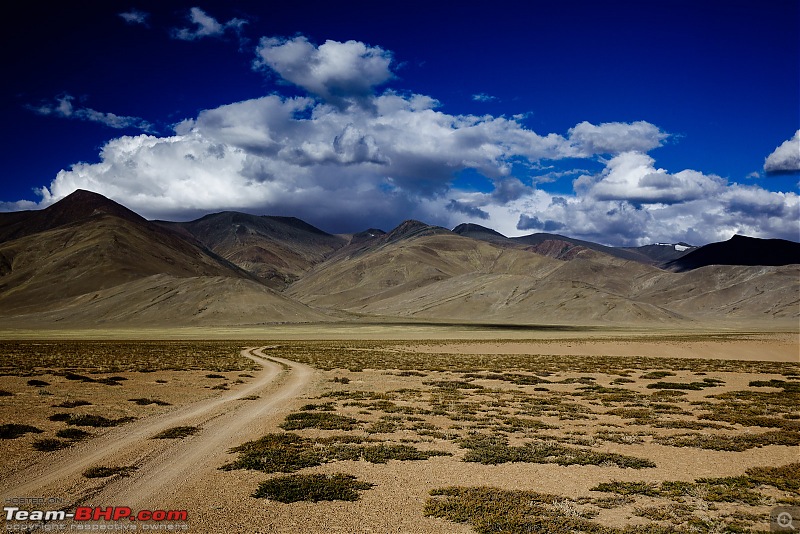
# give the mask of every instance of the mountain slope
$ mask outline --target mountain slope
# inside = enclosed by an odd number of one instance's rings
[[[185,286],[184,292],[191,293],[189,286],[195,286],[196,300],[202,300],[202,280],[206,278],[230,280],[258,294],[272,306],[290,308],[284,315],[297,316],[296,310],[304,307],[264,288],[248,273],[208,251],[184,240],[177,234],[145,220],[121,206],[98,195],[80,191],[39,212],[23,212],[0,220],[0,234],[8,237],[0,246],[0,314],[7,317],[41,313],[43,317],[55,310],[70,309],[74,302],[82,302],[86,309],[65,318],[70,319],[81,315],[98,318],[97,296],[106,291],[132,284],[153,276],[165,276],[169,283]],[[140,300],[132,299],[119,299],[119,305],[127,314],[136,313],[149,305],[146,299]],[[163,310],[162,319],[180,324],[186,311],[180,307],[167,307]]]
[[[759,239],[735,234],[729,241],[708,244],[685,255],[678,259],[668,263],[665,267],[681,272],[711,265],[779,266],[783,265],[800,264],[800,243],[779,239]]]
[[[318,264],[348,242],[344,238],[329,234],[293,217],[257,216],[234,212],[223,212],[209,215],[195,221],[184,223],[158,222],[163,226],[182,232],[204,246],[262,280],[271,287],[281,289],[301,276],[314,265]]]
[[[436,320],[474,321],[479,320],[518,323],[551,322],[669,322],[701,319],[797,317],[800,313],[797,303],[800,287],[797,268],[754,269],[747,267],[728,267],[683,274],[668,272],[639,261],[630,261],[559,240],[545,240],[523,248],[473,239],[417,223],[405,224],[381,238],[377,238],[347,255],[347,246],[290,287],[286,294],[307,304],[363,314]],[[566,247],[569,261],[559,254],[547,258],[533,250],[548,247]]]
[[[417,221],[407,221],[388,233],[353,247],[345,247],[325,263],[316,267],[287,290],[286,294],[305,303],[323,307],[356,311],[374,302],[396,297],[401,299],[403,294],[457,276],[478,273],[487,273],[496,270],[515,273],[532,273],[556,269],[556,261],[528,252],[511,249],[457,235],[445,229],[426,225]]]

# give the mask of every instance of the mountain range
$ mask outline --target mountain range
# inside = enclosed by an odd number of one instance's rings
[[[792,241],[735,236],[728,241],[695,247],[685,243],[648,245],[641,247],[611,247],[555,234],[540,233],[511,238],[477,224],[462,224],[452,230],[409,220],[388,232],[372,228],[355,234],[332,235],[294,217],[257,216],[235,212],[212,213],[192,222],[151,221],[96,193],[79,190],[43,210],[0,213],[0,328],[58,328],[123,326],[248,325],[299,322],[412,320],[416,321],[518,324],[602,324],[778,321],[795,324],[800,316],[800,244]]]

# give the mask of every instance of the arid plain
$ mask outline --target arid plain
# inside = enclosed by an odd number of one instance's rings
[[[104,341],[86,341],[86,333],[50,332],[31,340],[22,332],[4,332],[0,411],[3,434],[2,497],[55,497],[59,508],[125,506],[137,510],[187,510],[187,521],[131,523],[208,532],[734,532],[769,531],[771,509],[800,504],[800,410],[799,334],[790,328],[748,333],[625,328],[503,328],[375,324],[371,325],[289,325],[249,331],[252,340],[202,340],[202,331],[178,331],[191,340],[176,340],[170,330],[104,332]],[[233,337],[230,330],[206,331],[206,337]]]

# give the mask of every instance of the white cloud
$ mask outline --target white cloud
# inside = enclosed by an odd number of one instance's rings
[[[670,175],[666,170],[654,168],[654,159],[648,155],[635,152],[625,152],[614,157],[607,162],[605,170],[598,176],[582,176],[575,181],[576,190],[585,190],[586,194],[598,200],[624,200],[636,204],[654,204],[659,203],[668,204],[687,201],[715,195],[725,187],[726,181],[718,176],[708,175],[692,170],[686,170]]]
[[[274,71],[284,79],[337,106],[346,106],[355,102],[363,102],[372,95],[375,87],[384,83],[393,78],[390,68],[393,54],[378,47],[372,47],[357,41],[338,42],[329,40],[317,48],[302,35],[289,40],[280,38],[263,38],[258,46],[255,67],[260,68],[268,68]]]
[[[483,93],[479,93],[477,94],[473,94],[472,96],[472,100],[480,102],[486,102],[497,101],[498,99],[497,97]]]
[[[584,121],[569,130],[568,135],[570,141],[574,146],[579,156],[586,157],[596,154],[615,154],[633,151],[645,153],[660,146],[670,136],[653,124],[643,121],[628,123],[615,122],[596,125]]]
[[[228,29],[239,30],[246,22],[244,19],[234,18],[225,23],[221,23],[201,9],[197,7],[191,7],[188,18],[194,26],[193,28],[179,28],[173,30],[172,35],[175,39],[190,41],[206,37],[222,36]]]
[[[764,165],[764,171],[768,173],[772,173],[793,172],[800,171],[800,130],[798,130],[791,139],[784,142],[771,153],[766,159]]]
[[[119,16],[128,24],[139,24],[147,26],[147,20],[149,16],[149,13],[134,9],[129,10],[131,11],[119,13]]]
[[[29,109],[40,115],[94,122],[116,129],[135,128],[147,132],[153,131],[153,125],[147,121],[138,117],[122,116],[107,112],[102,112],[86,107],[74,107],[73,102],[76,98],[67,94],[56,98],[54,102],[43,103],[37,106],[28,106]]]
[[[353,231],[376,226],[387,230],[404,219],[413,218],[450,227],[472,218],[509,236],[544,230],[609,244],[627,245],[684,241],[694,244],[729,238],[733,233],[796,239],[800,220],[796,193],[774,193],[755,186],[745,187],[691,169],[673,173],[658,167],[646,152],[661,145],[669,135],[648,122],[592,124],[584,121],[568,131],[567,136],[553,133],[542,135],[523,126],[521,117],[455,115],[442,112],[436,99],[420,94],[376,93],[376,88],[391,79],[392,53],[362,43],[329,41],[317,48],[299,36],[291,40],[262,39],[256,62],[309,92],[311,96],[289,98],[274,94],[210,109],[180,123],[171,137],[128,136],[110,140],[102,149],[98,163],[80,163],[60,172],[42,192],[41,208],[81,188],[104,194],[151,218],[184,219],[224,209],[297,216],[330,231]],[[585,173],[573,182],[574,193],[554,195],[531,186],[545,161],[569,158],[592,158],[610,154],[601,173]],[[126,118],[75,107],[70,96],[36,110],[43,114],[123,124]],[[452,186],[456,177],[469,168],[495,184],[492,192],[463,191]],[[559,169],[551,179],[573,176],[579,169]],[[1,203],[0,209],[15,209],[13,203]]]

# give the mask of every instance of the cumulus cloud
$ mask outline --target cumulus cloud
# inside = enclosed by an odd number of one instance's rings
[[[192,7],[188,16],[189,20],[195,27],[173,29],[172,35],[175,39],[191,41],[207,37],[217,37],[222,36],[228,29],[236,31],[240,29],[246,22],[244,19],[234,18],[224,23],[221,23],[201,9],[197,7]]]
[[[262,38],[257,50],[256,68],[269,68],[285,80],[298,86],[330,103],[341,107],[345,107],[355,102],[363,103],[373,94],[374,88],[394,78],[390,68],[393,54],[378,47],[372,47],[357,41],[338,42],[329,40],[318,47],[309,42],[304,36],[298,36],[292,39],[272,38]]]
[[[107,112],[102,112],[86,107],[76,107],[73,103],[76,97],[66,94],[56,98],[53,102],[42,103],[37,106],[27,106],[31,110],[40,115],[58,117],[98,123],[116,129],[134,128],[147,132],[153,131],[153,125],[147,121],[138,117],[122,116]]]
[[[126,12],[119,13],[119,16],[128,24],[133,25],[138,24],[147,26],[147,20],[149,16],[149,13],[135,9],[131,9],[130,11]]]
[[[591,124],[583,121],[565,133],[537,133],[521,124],[524,118],[446,113],[432,96],[377,90],[393,78],[391,52],[354,41],[325,43],[317,47],[303,37],[288,39],[263,38],[258,47],[256,65],[307,91],[309,95],[290,97],[274,94],[209,109],[178,124],[171,136],[142,135],[118,137],[105,144],[96,163],[79,163],[58,173],[49,185],[40,189],[42,208],[80,188],[104,194],[151,218],[184,219],[223,209],[296,216],[335,233],[378,226],[387,229],[410,217],[451,228],[470,216],[507,235],[546,230],[615,246],[684,241],[695,244],[729,238],[732,233],[797,239],[800,222],[798,196],[794,193],[773,193],[756,186],[745,187],[690,169],[674,172],[659,168],[647,152],[661,145],[669,135],[649,122]],[[552,161],[599,157],[605,168],[595,174],[577,169],[560,169],[547,179],[567,179],[580,171],[570,194],[553,195],[531,185],[543,180],[530,174],[546,169]],[[67,96],[35,110],[42,114],[117,124],[135,124],[135,119],[80,108]],[[489,180],[492,190],[467,191],[456,188],[456,177],[468,168]],[[0,210],[14,209],[15,203],[1,203]]]
[[[598,200],[624,200],[636,204],[654,204],[659,203],[668,204],[687,201],[715,195],[725,187],[726,181],[718,176],[708,175],[692,170],[685,170],[671,175],[665,170],[654,167],[655,160],[648,155],[635,152],[624,152],[609,160],[603,172],[597,176],[582,176],[575,181],[575,188]]]
[[[791,139],[784,142],[773,151],[766,159],[764,165],[764,171],[769,174],[773,174],[800,171],[800,130],[798,130]]]
[[[568,135],[569,140],[574,147],[578,156],[586,157],[596,154],[615,154],[634,151],[644,153],[660,146],[670,136],[656,126],[645,121],[639,121],[631,123],[612,122],[595,125],[584,121],[569,130]]]

